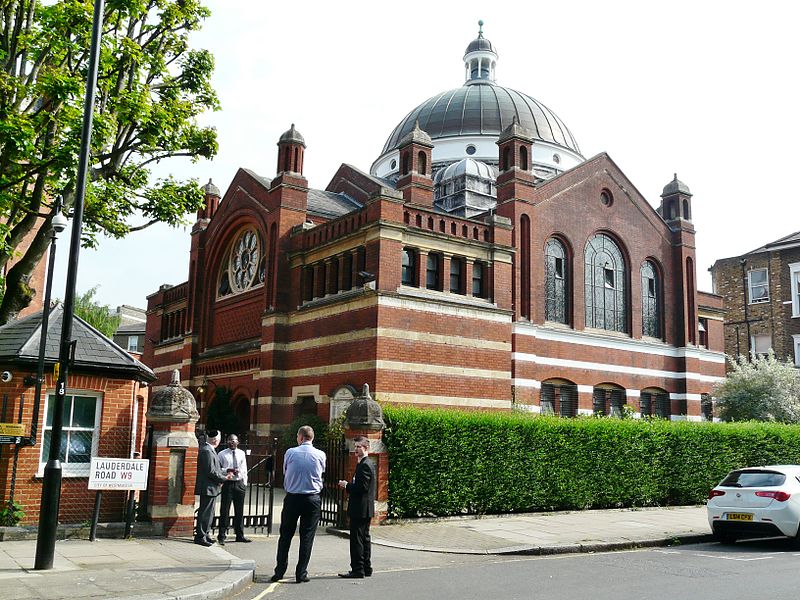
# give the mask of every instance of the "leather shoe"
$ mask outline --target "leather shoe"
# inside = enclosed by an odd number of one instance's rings
[[[301,576],[296,578],[296,582],[299,583],[305,583],[310,581],[309,577],[307,575],[303,575]]]
[[[271,582],[277,582],[281,580],[283,576],[284,575],[280,575],[274,574],[270,579]]]
[[[220,546],[224,546],[225,544],[225,540],[223,539],[218,539],[218,543]]]
[[[352,579],[360,578],[364,578],[365,574],[361,573],[357,573],[350,571],[346,573],[340,573],[337,575],[341,578]]]
[[[235,541],[238,542],[244,543],[248,543],[252,542],[252,540],[246,537],[242,536],[241,537],[237,537]]]
[[[204,539],[198,539],[194,540],[194,544],[200,545],[205,547],[209,547],[213,545],[213,542],[209,542],[208,540]]]
[[[365,569],[365,577],[371,577],[373,573],[373,570],[371,569]]]

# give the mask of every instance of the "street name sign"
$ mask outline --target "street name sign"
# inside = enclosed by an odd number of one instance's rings
[[[93,457],[91,461],[91,466],[88,486],[89,490],[143,490],[147,488],[147,483],[149,467],[149,459],[128,459]]]

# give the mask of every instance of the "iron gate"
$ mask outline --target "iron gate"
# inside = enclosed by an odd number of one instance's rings
[[[277,438],[273,438],[268,442],[261,444],[249,444],[245,451],[250,450],[248,457],[248,484],[244,502],[243,519],[243,528],[250,529],[252,533],[272,533],[273,519],[275,472],[275,464],[277,449]],[[219,525],[219,516],[215,514],[211,528],[213,532],[217,532]],[[233,505],[230,509],[229,523],[232,527],[233,511]],[[196,508],[194,526],[196,531],[197,508]]]
[[[349,473],[347,473],[349,454],[344,439],[337,438],[328,440],[326,447],[326,470],[323,477],[324,481],[321,496],[321,512],[320,525],[327,525],[342,529],[346,526],[344,502],[346,492],[337,485],[339,480],[349,479]]]

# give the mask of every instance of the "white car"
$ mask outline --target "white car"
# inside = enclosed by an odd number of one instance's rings
[[[781,536],[797,537],[800,526],[800,465],[779,465],[738,469],[730,472],[708,495],[707,510],[708,520],[714,536],[719,542],[730,543],[742,538]]]

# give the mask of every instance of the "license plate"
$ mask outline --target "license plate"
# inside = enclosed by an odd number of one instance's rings
[[[730,521],[753,521],[753,514],[747,513],[727,513],[726,519]]]

